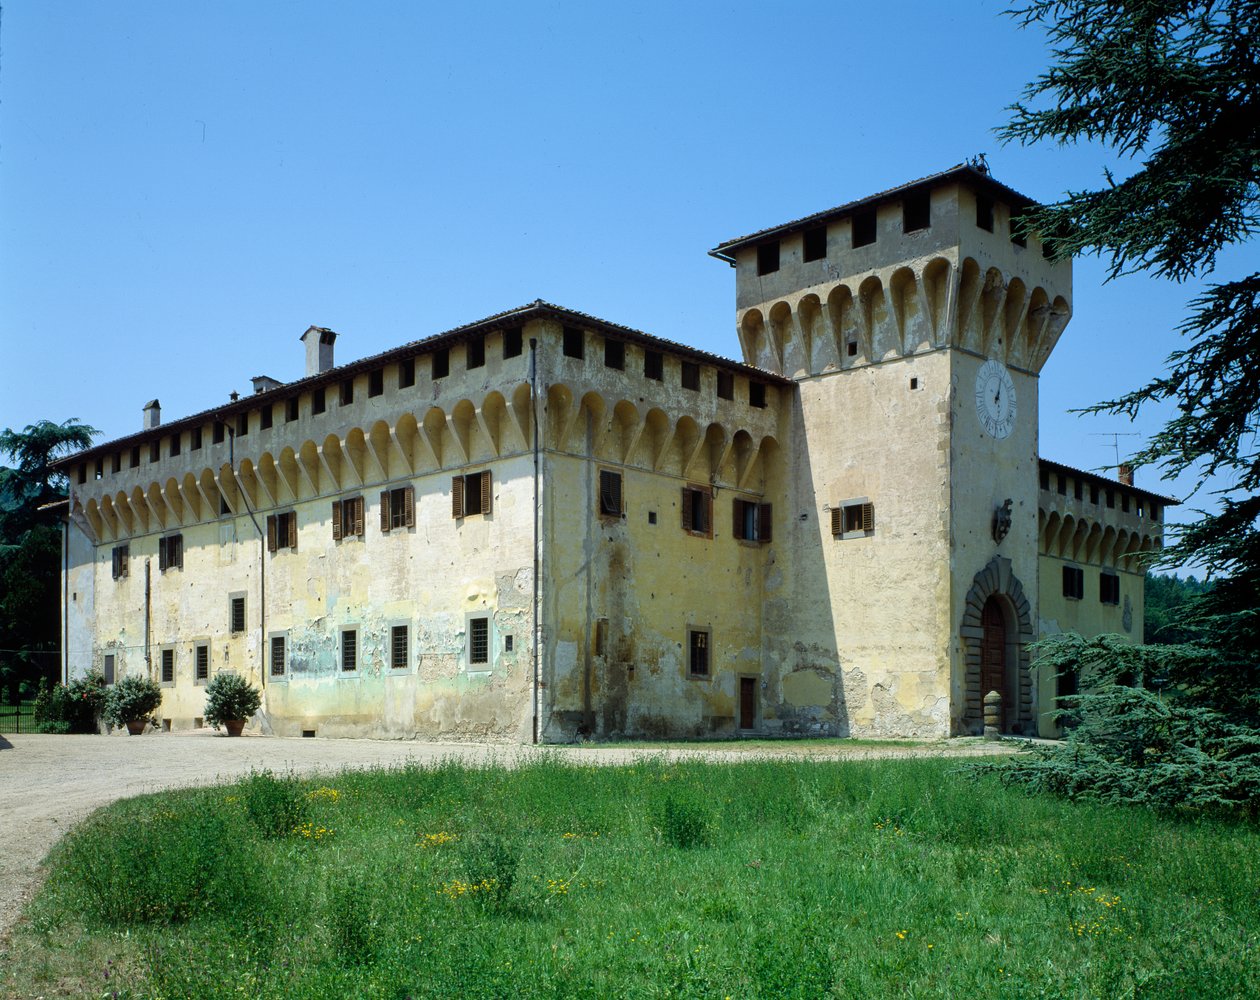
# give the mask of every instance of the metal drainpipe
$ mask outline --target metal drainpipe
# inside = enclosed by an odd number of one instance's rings
[[[68,582],[69,552],[69,530],[70,526],[69,513],[67,508],[67,517],[63,527],[63,598],[62,602],[63,608],[62,638],[63,672],[62,684],[68,685],[70,680],[69,673],[68,597],[69,593]]]
[[[150,672],[152,667],[150,643],[151,623],[151,559],[145,558],[145,620],[144,643],[144,657]]]
[[[258,522],[254,512],[250,506],[246,492],[240,482],[234,462],[234,450],[235,430],[227,421],[220,421],[224,426],[228,434],[229,444],[229,463],[242,500],[260,539],[260,589],[259,600],[260,622],[260,655],[259,664],[260,686],[265,689],[267,682],[267,668],[268,662],[266,636],[266,589],[265,578],[266,556],[266,537]]]
[[[540,463],[539,432],[537,414],[537,338],[530,337],[530,382],[533,434],[533,549],[532,608],[533,612],[532,645],[533,675],[532,690],[533,712],[532,743],[536,745],[539,741],[540,691],[539,685],[540,675],[539,653],[541,620],[539,610],[540,589],[539,582],[540,563],[539,546],[539,497]]]

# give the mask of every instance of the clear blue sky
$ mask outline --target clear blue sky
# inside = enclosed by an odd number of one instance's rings
[[[212,406],[262,373],[287,381],[304,373],[299,336],[311,323],[336,329],[341,363],[540,298],[735,358],[733,272],[705,252],[722,240],[795,218],[946,168],[984,150],[997,180],[1042,201],[1100,182],[1102,150],[1000,147],[992,134],[1021,88],[1047,61],[1044,39],[1000,14],[1007,0],[965,3],[633,3],[137,2],[9,0],[0,20],[0,427],[79,417],[112,438],[140,429],[142,403],[158,396],[167,420]],[[1136,277],[1104,285],[1100,262],[1076,263],[1073,318],[1041,381],[1042,455],[1089,469],[1114,464],[1109,432],[1150,431],[1156,424],[1066,414],[1150,379],[1172,348],[1189,289]],[[1252,249],[1227,260],[1227,274],[1256,263]],[[1139,485],[1178,492],[1146,471]]]

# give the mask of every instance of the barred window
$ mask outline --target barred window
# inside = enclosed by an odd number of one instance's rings
[[[343,672],[354,672],[357,668],[357,629],[346,629],[341,632],[341,668]]]
[[[230,632],[234,634],[245,632],[246,627],[246,600],[244,595],[231,595],[230,600],[229,616],[230,620]]]
[[[390,642],[390,665],[392,669],[406,669],[409,664],[409,627],[405,625],[396,625],[391,627]]]
[[[708,677],[710,673],[710,643],[711,633],[706,629],[688,629],[688,669],[691,677]]]
[[[284,636],[272,636],[271,640],[270,659],[270,671],[273,678],[285,675],[286,651],[286,641]]]
[[[485,617],[469,618],[468,637],[468,664],[473,665],[485,665],[489,663],[489,619]]]
[[[198,683],[203,683],[208,680],[209,670],[209,644],[202,643],[195,646],[194,659],[194,680]]]
[[[161,681],[165,684],[169,684],[174,683],[175,677],[175,649],[167,648],[161,651]]]

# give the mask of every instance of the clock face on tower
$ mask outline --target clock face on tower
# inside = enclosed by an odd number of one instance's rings
[[[1005,439],[1012,433],[1016,418],[1016,393],[1012,378],[1005,366],[998,360],[990,359],[983,364],[977,374],[975,392],[977,412],[981,424],[985,431],[997,440]]]

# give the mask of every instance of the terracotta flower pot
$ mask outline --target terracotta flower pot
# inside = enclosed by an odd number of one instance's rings
[[[127,720],[125,724],[129,734],[133,736],[142,734],[147,724],[147,720]]]
[[[241,735],[245,724],[245,720],[225,720],[223,724],[227,732],[227,735],[231,737],[237,737]]]

